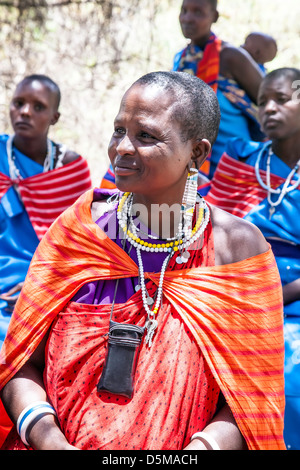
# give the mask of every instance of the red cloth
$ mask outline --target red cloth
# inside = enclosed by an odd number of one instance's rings
[[[225,151],[219,162],[211,183],[210,189],[205,198],[207,202],[216,206],[238,217],[243,217],[249,213],[252,209],[267,197],[267,191],[263,189],[257,180],[255,169],[254,167],[230,157]],[[276,188],[284,183],[285,179],[271,173],[271,187]],[[263,170],[259,170],[264,182],[267,182],[266,172]]]
[[[48,360],[45,378],[48,394],[58,414],[62,429],[69,442],[82,449],[121,450],[156,450],[182,450],[188,443],[193,433],[203,429],[213,417],[219,394],[219,388],[201,354],[192,334],[182,321],[179,315],[168,305],[159,311],[159,324],[151,349],[142,346],[139,357],[136,374],[135,393],[131,400],[104,392],[98,394],[96,388],[105,358],[110,307],[99,308],[71,303],[58,317],[53,326],[48,346]],[[114,320],[144,325],[145,315],[138,293],[127,304],[116,306]]]
[[[211,419],[214,413],[219,394],[219,388],[201,354],[192,334],[182,321],[179,315],[172,313],[170,308],[164,308],[159,315],[160,325],[151,348],[142,347],[138,363],[134,396],[132,400],[119,396],[113,396],[105,392],[98,394],[96,388],[103,365],[105,355],[110,307],[100,307],[71,303],[61,313],[54,323],[49,341],[47,367],[45,373],[45,382],[48,394],[58,414],[62,429],[69,442],[81,449],[121,450],[156,449],[180,450],[188,443],[192,434],[202,429]],[[141,303],[136,295],[125,305],[118,305],[116,309],[117,320],[144,325],[145,318]],[[1,450],[26,449],[14,429]]]
[[[0,400],[0,448],[4,442],[13,425],[6,412],[3,405],[2,401]]]
[[[201,430],[210,422],[216,410],[220,389],[205,361],[193,336],[176,311],[168,303],[159,313],[159,326],[151,348],[142,347],[138,362],[134,396],[132,400],[119,396],[114,396],[104,392],[98,395],[96,388],[103,367],[107,345],[107,335],[110,312],[110,305],[104,306],[85,305],[71,302],[58,316],[53,325],[47,347],[47,361],[44,377],[47,393],[57,412],[61,427],[69,442],[81,449],[122,450],[141,449],[181,450],[188,444],[192,435]],[[140,293],[136,293],[127,303],[115,306],[113,319],[120,322],[137,324],[144,327],[146,315],[142,303]],[[211,224],[209,224],[204,237],[204,245],[202,250],[193,251],[188,263],[190,267],[214,265],[214,250]],[[1,450],[17,450],[26,449],[14,429]],[[174,256],[169,269],[182,269],[183,265],[176,264]],[[156,290],[155,284],[150,281],[147,287],[150,294]],[[71,406],[76,400],[76,407]]]
[[[78,197],[91,188],[91,179],[87,161],[81,156],[75,160],[63,166],[63,167],[16,181],[11,179],[3,173],[0,173],[0,199],[12,185],[16,185],[19,191],[30,220],[39,240],[41,239],[50,226],[58,216],[75,202]]]
[[[199,62],[197,68],[196,76],[201,79],[206,83],[209,84],[214,91],[217,92],[218,86],[218,81],[220,66],[220,55],[222,44],[222,40],[218,38],[212,34],[210,39],[204,50],[203,57]]]

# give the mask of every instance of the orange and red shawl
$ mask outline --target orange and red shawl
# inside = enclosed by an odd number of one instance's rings
[[[202,80],[206,83],[217,93],[220,67],[220,55],[222,44],[222,40],[217,37],[212,33],[208,42],[205,47],[202,59],[198,62],[196,70],[196,76]],[[200,168],[201,172],[208,176],[210,171],[210,158],[208,157]]]
[[[164,295],[179,313],[192,332],[232,411],[250,449],[285,449],[283,438],[284,392],[283,366],[284,362],[282,294],[280,279],[273,255],[270,251],[235,264],[212,267],[205,267],[165,272]],[[90,206],[93,199],[93,192],[89,191],[76,202],[74,206],[61,215],[44,237],[34,257],[21,295],[17,303],[1,353],[0,370],[1,389],[24,364],[38,345],[57,314],[81,286],[90,281],[138,276],[138,267],[92,220]],[[159,274],[146,272],[145,276],[158,284]]]
[[[190,44],[175,56],[173,67],[173,71],[192,73],[209,85],[217,93],[220,65],[220,54],[222,46],[222,40],[218,38],[212,31],[203,51],[200,47]]]
[[[204,50],[203,58],[198,64],[197,69],[196,76],[201,79],[206,83],[209,84],[214,91],[217,92],[220,64],[220,53],[222,44],[222,40],[216,37],[214,37],[207,45]]]
[[[74,161],[67,164],[60,168],[19,180],[13,180],[4,174],[0,172],[0,199],[13,184],[17,187],[30,220],[39,240],[40,240],[53,222],[60,214],[74,203],[78,197],[91,188],[91,179],[88,165],[85,159],[81,156]]]

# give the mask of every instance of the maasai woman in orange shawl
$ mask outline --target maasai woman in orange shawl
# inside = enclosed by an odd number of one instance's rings
[[[34,257],[1,354],[0,377],[3,403],[16,425],[4,444],[5,449],[188,449],[284,449],[283,433],[284,390],[283,372],[282,296],[279,277],[274,259],[264,238],[254,226],[215,208],[209,208],[197,194],[197,172],[193,168],[204,161],[217,135],[219,119],[219,108],[215,94],[203,81],[189,75],[175,72],[157,72],[141,77],[124,95],[109,148],[109,153],[120,192],[106,202],[105,192],[97,190],[86,193],[55,222],[42,241]]]

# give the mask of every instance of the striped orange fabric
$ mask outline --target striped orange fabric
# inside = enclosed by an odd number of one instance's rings
[[[250,449],[277,449],[284,448],[282,436],[284,401],[283,370],[283,358],[284,352],[282,326],[283,319],[281,291],[281,285],[272,253],[270,251],[262,255],[235,264],[215,267],[205,270],[191,270],[175,280],[170,272],[165,274],[164,293],[173,304],[193,333],[233,413],[241,431],[246,439]]]
[[[218,86],[218,82],[220,63],[220,53],[222,44],[222,40],[216,37],[208,43],[204,49],[203,58],[198,64],[196,76],[201,79],[206,83],[210,85],[216,93]]]
[[[250,449],[284,449],[283,432],[284,393],[283,365],[284,361],[282,293],[277,267],[271,250],[263,254],[231,265],[165,272],[164,294],[181,316],[193,333],[233,413]],[[94,193],[90,191],[84,195],[54,223],[40,244],[34,257],[21,295],[17,303],[1,353],[0,370],[1,389],[22,366],[38,345],[57,314],[80,287],[89,281],[100,279],[112,279],[138,276],[138,266],[92,221],[90,207]],[[158,284],[160,274],[144,274]]]

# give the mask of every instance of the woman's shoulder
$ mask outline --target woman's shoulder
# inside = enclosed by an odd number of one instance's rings
[[[268,251],[269,246],[260,230],[253,224],[245,220],[228,213],[225,211],[214,206],[210,206],[214,240],[216,265],[232,264],[258,255]]]
[[[226,154],[233,158],[237,159],[246,159],[252,156],[257,154],[263,147],[266,143],[249,140],[237,137],[228,140],[225,150]]]
[[[62,161],[63,165],[69,164],[69,163],[73,162],[79,158],[80,156],[79,154],[71,150],[67,149],[64,154]]]

